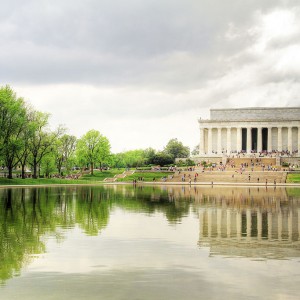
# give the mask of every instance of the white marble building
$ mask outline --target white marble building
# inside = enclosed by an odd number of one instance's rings
[[[220,157],[224,155],[241,152],[252,153],[283,151],[287,151],[291,154],[300,153],[300,107],[293,107],[289,108],[252,108],[230,109],[210,109],[210,120],[199,119],[200,131],[200,139],[199,156],[216,156]]]

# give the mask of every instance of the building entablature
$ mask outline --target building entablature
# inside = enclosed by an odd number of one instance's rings
[[[261,121],[226,121],[204,120],[199,120],[199,124],[200,128],[268,128],[289,127],[300,127],[300,121],[298,120],[283,120]]]

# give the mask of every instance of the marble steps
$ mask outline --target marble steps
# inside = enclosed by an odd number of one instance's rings
[[[123,173],[115,175],[114,177],[105,178],[103,181],[106,182],[113,182],[117,181],[118,178],[124,178],[129,175],[131,175],[136,171],[132,170],[128,170],[130,171],[124,171]]]
[[[258,183],[256,182],[262,183],[266,182],[266,180],[270,183],[274,183],[274,179],[278,183],[282,183],[286,181],[286,172],[279,171],[275,172],[273,171],[269,171],[261,172],[263,171],[251,172],[244,172],[242,175],[234,171],[223,171],[225,172],[217,171],[206,171],[203,173],[198,173],[197,182],[233,182]],[[189,182],[189,177],[193,183],[194,177],[196,172],[183,172],[180,174],[176,173],[172,179],[167,179],[168,182],[182,182],[182,174],[186,174],[185,178],[185,182]],[[250,182],[249,179],[249,173],[250,175]],[[259,182],[258,180],[259,177]]]

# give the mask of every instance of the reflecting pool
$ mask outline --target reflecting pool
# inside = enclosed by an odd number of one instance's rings
[[[215,187],[106,185],[108,186],[79,186],[0,189],[0,299],[218,299],[299,299],[300,287],[300,188],[249,188]]]

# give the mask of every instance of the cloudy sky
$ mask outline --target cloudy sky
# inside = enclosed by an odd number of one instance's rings
[[[91,129],[96,129],[109,138],[113,152],[150,147],[161,150],[170,138],[177,138],[192,149],[199,141],[197,119],[208,117],[209,108],[267,106],[300,106],[300,0],[114,0],[9,0],[0,0],[0,85],[10,84],[15,91],[39,110],[51,113],[51,125],[65,124],[70,133],[79,137]]]

